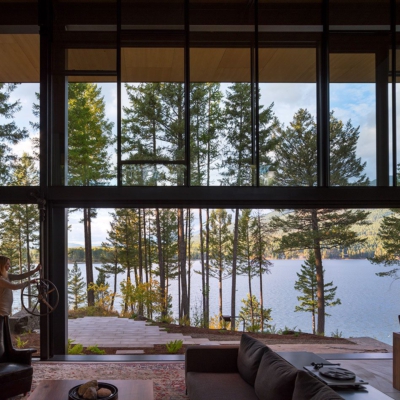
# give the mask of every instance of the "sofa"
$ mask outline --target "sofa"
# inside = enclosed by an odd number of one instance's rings
[[[190,400],[308,400],[338,400],[343,398],[330,388],[304,371],[297,369],[264,344],[244,333],[239,346],[191,346],[186,349],[185,370],[186,389]]]
[[[33,370],[31,363],[32,353],[37,351],[34,349],[16,349],[13,347],[11,337],[9,325],[9,320],[7,316],[0,316],[0,396],[0,400],[8,399],[10,397],[29,392],[31,390]]]

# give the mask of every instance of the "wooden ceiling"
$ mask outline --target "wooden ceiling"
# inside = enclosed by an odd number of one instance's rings
[[[184,82],[184,48],[122,48],[122,81],[127,82]],[[250,50],[246,48],[192,48],[190,54],[191,66],[190,73],[192,82],[250,82]],[[312,48],[259,48],[259,72],[260,82],[316,83],[316,51]],[[39,36],[31,34],[1,34],[0,39],[0,82],[39,82]],[[344,53],[339,54],[335,53],[330,56],[331,83],[347,82],[362,83],[375,82],[375,56],[371,53],[348,54]],[[107,49],[69,49],[68,54],[68,68],[72,70],[116,70],[116,51]],[[116,76],[100,77],[89,77],[69,77],[70,82],[79,81],[116,81]],[[398,65],[400,66],[400,52],[398,52]]]

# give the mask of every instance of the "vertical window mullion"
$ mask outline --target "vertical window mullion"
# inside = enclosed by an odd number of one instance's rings
[[[189,0],[185,0],[184,8],[185,30],[184,34],[185,36],[184,59],[184,84],[185,102],[184,100],[185,108],[185,164],[186,168],[185,175],[185,186],[190,186],[190,178],[191,174],[190,163],[190,35],[189,4]]]
[[[397,187],[397,129],[396,90],[397,77],[396,60],[397,45],[396,28],[396,0],[391,0],[391,38],[392,56],[391,65],[392,73],[391,75],[392,83],[391,87],[392,91],[392,153],[393,171],[392,169],[393,180],[392,185]]]
[[[121,6],[121,0],[117,0],[117,50],[116,54],[117,60],[117,109],[117,171],[117,186],[122,186],[122,166],[121,162],[122,150],[122,125],[121,127],[122,119],[122,110],[121,106],[122,102],[121,95]]]
[[[329,0],[323,0],[322,14],[323,26],[323,30],[321,43],[318,47],[317,71],[317,111],[317,162],[318,186],[326,187],[330,185],[330,136],[330,117],[329,94]]]

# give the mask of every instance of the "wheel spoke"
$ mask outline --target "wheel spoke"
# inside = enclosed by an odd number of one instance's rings
[[[38,296],[37,295],[29,294],[23,294],[23,296],[33,298],[38,298]]]
[[[33,309],[32,308],[32,313],[34,313],[39,302],[40,301],[37,301]]]
[[[53,293],[51,292],[55,291],[55,288],[50,289],[47,293],[48,294]]]
[[[42,299],[42,303],[46,304],[49,309],[50,307],[50,310],[53,310],[53,307],[44,299]]]

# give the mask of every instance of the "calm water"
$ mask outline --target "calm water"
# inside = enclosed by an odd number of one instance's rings
[[[326,308],[329,315],[326,319],[326,332],[328,336],[337,330],[342,333],[344,337],[357,337],[368,336],[392,345],[392,332],[400,330],[398,319],[400,312],[400,281],[377,277],[375,273],[386,269],[371,264],[366,260],[324,260],[323,264],[325,269],[325,282],[332,281],[337,288],[337,297],[341,298],[342,305]],[[303,261],[299,260],[274,260],[271,272],[263,277],[264,303],[266,307],[272,308],[272,322],[278,329],[286,327],[299,329],[305,332],[311,332],[311,313],[294,312],[295,307],[298,303],[297,297],[301,294],[293,289],[294,283]],[[191,278],[191,297],[192,311],[196,303],[200,308],[201,302],[201,275],[193,274]],[[210,315],[218,314],[218,283],[216,279],[210,279]],[[246,297],[248,290],[248,282],[246,277],[240,275],[237,279],[237,315],[241,306],[240,300]],[[223,281],[223,314],[230,314],[231,280],[227,279]],[[175,317],[178,313],[177,298],[177,281],[170,285],[170,293],[173,297],[174,311]],[[259,292],[259,282],[255,277],[252,282],[253,292],[258,298]],[[14,310],[19,308],[19,294],[14,291]],[[197,260],[192,267],[199,270],[201,265]],[[119,275],[118,283],[123,280],[125,276]],[[82,275],[85,276],[84,265],[80,265],[82,269]],[[98,270],[94,270],[95,278]],[[120,308],[119,301],[116,306]]]

